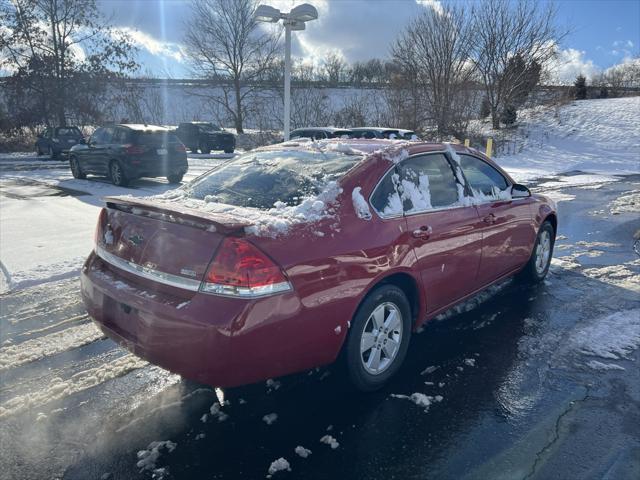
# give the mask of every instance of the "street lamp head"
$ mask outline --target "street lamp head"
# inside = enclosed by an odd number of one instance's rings
[[[266,5],[259,5],[256,10],[254,16],[254,20],[261,22],[269,22],[274,23],[279,21],[281,17],[281,11],[273,7]]]
[[[317,19],[318,17],[318,13],[315,7],[309,4],[302,4],[293,8],[289,14],[289,18],[293,21],[298,22],[305,22]]]
[[[306,28],[305,22],[299,21],[292,21],[290,24],[290,29],[293,31],[298,31],[305,30]]]

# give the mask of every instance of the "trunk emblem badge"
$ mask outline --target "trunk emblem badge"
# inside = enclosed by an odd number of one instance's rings
[[[134,245],[137,246],[141,245],[144,239],[141,235],[135,234],[128,237],[129,242]]]
[[[181,274],[186,275],[192,277],[196,277],[197,275],[197,273],[193,270],[184,268],[180,270],[180,272]]]

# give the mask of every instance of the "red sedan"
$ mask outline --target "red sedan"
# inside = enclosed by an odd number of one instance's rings
[[[499,166],[477,151],[457,145],[377,140],[331,140],[322,142],[288,143],[258,149],[236,157],[179,189],[153,198],[110,197],[99,217],[95,248],[85,263],[81,276],[82,294],[88,312],[103,332],[138,356],[189,379],[221,387],[237,386],[333,363],[341,351],[351,380],[361,391],[378,389],[398,370],[406,354],[413,329],[489,285],[514,274],[534,283],[547,275],[557,229],[557,215],[553,202],[514,182]]]

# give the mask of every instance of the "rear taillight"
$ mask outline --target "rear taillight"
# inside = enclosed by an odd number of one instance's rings
[[[175,147],[175,151],[178,152],[186,152],[186,147],[182,144],[176,144]]]
[[[243,239],[227,237],[223,241],[216,255],[208,269],[201,287],[202,292],[239,297],[258,297],[291,290],[290,284],[279,266],[253,244]]]
[[[106,223],[107,215],[107,210],[106,208],[102,208],[98,218],[94,236],[94,242],[96,245],[100,245],[99,244],[100,235],[103,229],[104,224]]]
[[[128,154],[136,155],[145,153],[145,148],[139,145],[131,144],[124,144],[125,152]]]

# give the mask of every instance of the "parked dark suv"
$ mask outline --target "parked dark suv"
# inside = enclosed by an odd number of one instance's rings
[[[315,140],[334,138],[347,138],[351,135],[351,131],[347,129],[343,129],[332,127],[310,127],[306,128],[294,129],[290,134],[290,139],[299,138],[311,138]]]
[[[51,127],[47,128],[37,136],[35,147],[38,155],[48,154],[53,159],[57,158],[62,154],[67,154],[72,146],[80,143],[84,143],[84,138],[79,128],[74,126],[68,126],[66,127]]]
[[[222,150],[226,153],[234,153],[236,140],[234,135],[224,131],[219,127],[211,123],[205,122],[189,122],[179,124],[175,132],[178,137],[193,153],[197,153],[198,149],[202,153],[208,154],[213,150]]]
[[[98,128],[86,144],[74,146],[69,153],[71,171],[75,178],[85,178],[87,174],[107,175],[115,185],[123,186],[132,180],[142,177],[166,177],[170,183],[179,183],[188,169],[186,149],[174,133],[165,127],[149,125],[123,124]]]

